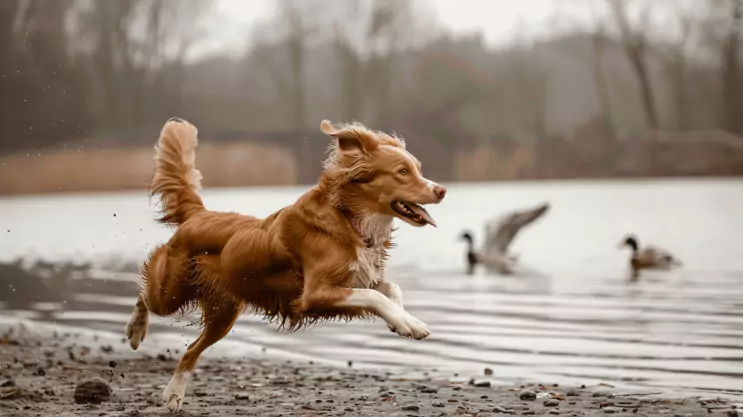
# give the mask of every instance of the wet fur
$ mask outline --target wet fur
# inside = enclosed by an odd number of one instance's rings
[[[391,202],[401,200],[419,204],[439,203],[445,194],[445,189],[425,179],[420,172],[420,163],[407,152],[401,139],[354,124],[336,127],[325,120],[320,129],[333,140],[318,184],[303,195],[292,205],[279,210],[264,219],[235,213],[214,212],[206,209],[199,194],[201,175],[195,167],[196,128],[182,119],[170,119],[163,128],[156,148],[156,166],[150,190],[152,195],[160,195],[161,213],[159,221],[176,229],[169,241],[153,250],[142,268],[142,290],[126,330],[132,348],[136,350],[146,335],[148,313],[164,316],[200,309],[203,332],[188,348],[163,396],[167,408],[174,412],[180,409],[189,373],[202,352],[227,334],[240,314],[250,311],[278,322],[281,328],[293,331],[324,320],[347,320],[387,314],[388,327],[391,319],[405,328],[399,334],[419,338],[428,336],[425,325],[403,310],[399,287],[385,280],[385,263],[391,243],[394,212]],[[356,297],[355,289],[377,290]],[[368,310],[367,305],[377,305],[378,311]],[[410,173],[400,174],[400,166]]]

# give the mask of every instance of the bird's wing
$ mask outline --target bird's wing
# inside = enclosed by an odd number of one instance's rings
[[[533,209],[513,212],[506,215],[498,221],[489,223],[486,227],[486,253],[495,252],[505,254],[508,247],[521,229],[543,215],[549,208],[549,204],[545,203]]]
[[[662,266],[667,266],[680,265],[680,261],[668,251],[659,247],[655,246],[646,246],[641,253],[642,258],[646,259],[651,262],[657,265]]]

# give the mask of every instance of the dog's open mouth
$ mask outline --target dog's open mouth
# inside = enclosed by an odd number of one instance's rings
[[[392,209],[401,216],[421,226],[428,224],[436,227],[436,223],[426,210],[420,205],[400,200],[396,200],[391,204]]]

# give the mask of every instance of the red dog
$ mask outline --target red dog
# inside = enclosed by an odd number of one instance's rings
[[[169,242],[153,250],[142,270],[143,287],[125,333],[135,351],[146,335],[149,313],[164,316],[198,307],[202,310],[203,332],[187,349],[163,395],[166,407],[173,412],[180,410],[189,374],[202,352],[225,336],[241,313],[247,309],[281,321],[281,325],[294,329],[325,319],[379,316],[400,336],[422,339],[430,334],[427,326],[404,310],[400,288],[385,279],[385,264],[395,217],[414,226],[436,225],[422,205],[441,202],[447,190],[423,177],[420,164],[405,148],[405,144],[400,138],[368,129],[358,124],[336,126],[323,120],[320,130],[334,140],[318,183],[295,202],[264,219],[233,213],[206,211],[199,193],[201,174],[195,168],[196,128],[181,119],[170,119],[163,128],[156,149],[156,168],[150,192],[160,195],[162,210],[161,222],[178,227]]]

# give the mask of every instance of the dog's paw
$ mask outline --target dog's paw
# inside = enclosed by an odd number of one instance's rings
[[[185,394],[186,384],[186,380],[184,376],[176,373],[171,379],[164,391],[162,397],[165,408],[172,413],[180,412]]]
[[[164,401],[164,404],[167,410],[172,413],[176,413],[181,410],[183,398],[180,397],[176,394],[172,394],[169,399]]]
[[[400,323],[394,326],[387,326],[393,331],[404,337],[409,337],[418,340],[424,339],[430,335],[430,331],[425,323],[406,312],[401,318]]]
[[[126,337],[129,342],[130,346],[133,350],[137,350],[141,343],[144,340],[147,333],[148,325],[148,315],[146,311],[142,313],[136,309],[135,310],[126,326],[125,333]]]

